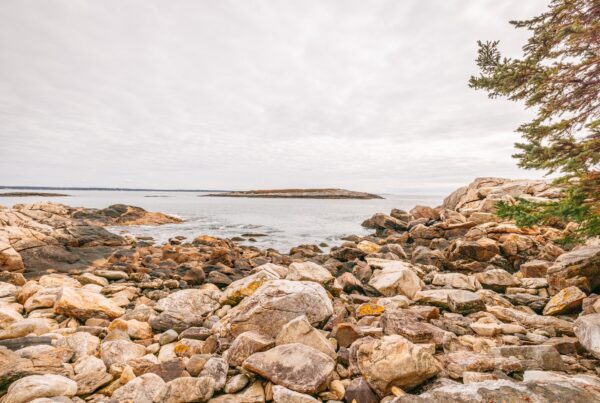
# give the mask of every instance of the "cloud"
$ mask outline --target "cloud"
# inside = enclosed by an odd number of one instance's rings
[[[534,16],[544,9],[546,0],[497,2],[492,0],[396,1],[224,1],[109,0],[105,1],[11,0],[0,3],[0,145],[0,184],[64,186],[123,186],[243,189],[265,187],[312,186],[337,186],[374,191],[401,191],[406,188],[439,189],[467,183],[477,176],[536,176],[540,173],[519,171],[510,156],[517,139],[513,129],[532,115],[522,105],[491,99],[466,87],[469,75],[475,74],[476,39],[502,39],[502,50],[516,56],[528,33],[514,30],[507,20]]]

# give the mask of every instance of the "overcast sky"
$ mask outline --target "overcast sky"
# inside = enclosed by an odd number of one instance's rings
[[[528,34],[509,25],[508,20],[531,17],[544,10],[548,0],[355,0],[179,1],[157,0],[1,0],[0,9],[0,185],[86,186],[234,189],[289,187],[336,187],[379,192],[445,190],[468,183],[477,176],[538,177],[540,173],[519,170],[510,155],[514,152],[515,128],[531,116],[521,105],[487,98],[487,94],[468,89],[468,77],[475,72],[476,40],[501,39],[501,50],[516,57]]]

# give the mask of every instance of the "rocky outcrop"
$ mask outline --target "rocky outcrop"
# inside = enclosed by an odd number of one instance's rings
[[[178,218],[168,216],[164,214],[148,212],[138,207],[122,205],[114,205],[102,210],[94,209],[76,208],[54,203],[35,203],[30,205],[17,204],[12,208],[0,209],[0,270],[25,273],[32,277],[48,269],[63,271],[85,268],[100,259],[106,258],[118,247],[128,244],[123,238],[108,231],[102,227],[113,225],[156,225],[181,222]]]
[[[39,274],[27,280],[20,272],[0,270],[0,392],[3,401],[120,401],[161,402],[206,401],[213,403],[284,402],[422,402],[555,401],[600,402],[600,299],[596,293],[597,241],[566,251],[553,242],[569,231],[568,227],[519,228],[492,215],[494,200],[521,197],[550,198],[559,194],[543,183],[484,179],[450,196],[442,207],[418,206],[408,212],[395,209],[370,221],[374,234],[348,237],[345,243],[326,252],[311,244],[294,248],[287,254],[240,245],[228,240],[202,235],[188,243],[178,238],[164,245],[124,243],[108,247],[95,231],[105,215],[112,224],[129,213],[95,212],[73,218],[71,208],[45,204],[41,210],[25,206],[10,210],[11,223],[0,231],[13,231],[23,219],[44,245],[53,245],[69,253],[95,245],[109,248],[112,252],[99,261],[62,273],[46,273],[43,260],[26,259]],[[3,262],[22,260],[23,250],[1,254]],[[11,245],[36,247],[32,235],[27,242],[11,238]]]

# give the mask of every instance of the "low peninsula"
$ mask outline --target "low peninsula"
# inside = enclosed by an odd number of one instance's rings
[[[0,197],[66,197],[70,195],[59,193],[37,192],[7,192],[3,193],[0,193]]]
[[[342,189],[326,188],[324,189],[285,189],[263,190],[238,191],[228,192],[212,193],[205,196],[211,197],[235,197],[258,198],[295,198],[318,199],[384,199],[380,195],[353,191]]]

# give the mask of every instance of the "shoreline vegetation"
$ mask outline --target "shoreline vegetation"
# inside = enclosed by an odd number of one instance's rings
[[[29,401],[39,397],[65,396],[66,401],[207,402],[256,402],[325,401],[411,403],[437,401],[598,401],[600,352],[596,338],[600,331],[600,242],[592,240],[580,245],[562,246],[559,241],[574,228],[569,222],[523,229],[493,214],[498,201],[513,203],[517,198],[542,202],[558,199],[563,190],[545,181],[480,178],[448,195],[441,206],[377,213],[361,224],[374,231],[368,236],[348,236],[343,243],[324,253],[317,245],[299,245],[286,252],[244,245],[228,239],[198,234],[196,238],[175,237],[160,246],[147,237],[119,236],[103,228],[114,225],[156,225],[181,222],[178,218],[132,206],[115,205],[102,209],[78,208],[47,202],[0,208],[0,390],[6,401]]]
[[[342,189],[326,188],[328,189],[284,189],[262,190],[239,191],[216,193],[199,196],[202,197],[233,197],[256,198],[291,198],[314,199],[383,199],[383,197],[375,194],[353,191]]]

